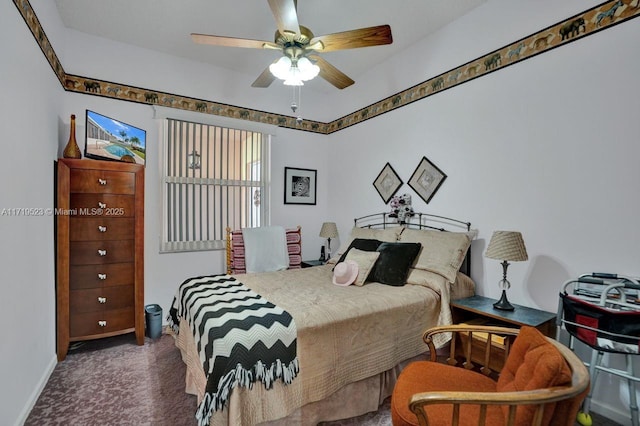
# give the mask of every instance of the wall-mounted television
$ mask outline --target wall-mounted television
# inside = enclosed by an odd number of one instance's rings
[[[86,128],[85,157],[104,160],[110,160],[121,161],[140,164],[144,165],[146,156],[146,131],[118,120],[103,115],[87,109],[86,114]]]

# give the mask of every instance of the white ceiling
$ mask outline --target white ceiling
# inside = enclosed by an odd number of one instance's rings
[[[243,72],[256,77],[278,56],[278,51],[201,45],[191,42],[191,32],[234,37],[273,41],[276,23],[266,0],[56,0],[56,5],[65,26],[82,32],[175,56],[208,63],[237,72]],[[478,6],[488,0],[298,0],[297,10],[300,24],[310,28],[316,36],[383,24],[391,25],[393,44],[325,53],[322,57],[356,81],[361,74]]]

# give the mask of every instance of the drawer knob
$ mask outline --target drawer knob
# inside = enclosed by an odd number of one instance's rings
[[[99,249],[98,250],[98,254],[101,256],[106,256],[107,254],[107,250]]]
[[[105,204],[107,203],[99,202],[98,203],[98,207],[102,209],[105,209],[107,205]]]
[[[102,327],[106,327],[107,325],[107,321],[103,320],[99,320],[98,323],[99,326]]]
[[[106,280],[107,276],[107,274],[103,273],[98,273],[98,278],[101,280]]]
[[[98,297],[97,299],[100,304],[105,304],[107,302],[107,298],[105,297]]]
[[[107,231],[107,227],[105,226],[98,226],[98,228],[99,232],[103,233]]]
[[[106,184],[107,186],[107,180],[105,179],[100,179],[99,177],[98,181],[99,185],[105,186]]]

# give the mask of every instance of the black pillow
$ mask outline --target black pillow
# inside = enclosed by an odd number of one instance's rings
[[[372,252],[377,250],[377,249],[383,242],[375,239],[371,239],[355,238],[351,243],[347,249],[341,256],[336,264],[344,261],[348,253],[351,248],[355,248],[364,251],[368,251]]]
[[[421,247],[421,243],[390,243],[384,242],[379,245],[376,251],[380,252],[380,256],[376,262],[374,267],[369,276],[369,280],[393,286],[403,286],[406,282],[409,271],[420,251]]]

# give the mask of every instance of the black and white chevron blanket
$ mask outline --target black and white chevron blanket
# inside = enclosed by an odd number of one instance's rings
[[[206,393],[196,415],[200,425],[208,425],[212,413],[224,408],[233,389],[238,385],[251,388],[256,381],[261,381],[266,389],[270,389],[278,378],[288,385],[296,377],[299,370],[296,348],[296,326],[290,314],[262,297],[228,274],[190,278],[181,284],[171,306],[167,320],[175,333],[179,333],[179,317],[185,318],[190,324],[207,379]]]

